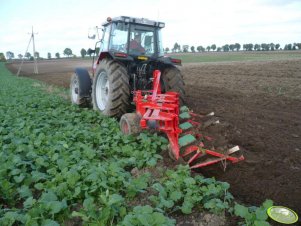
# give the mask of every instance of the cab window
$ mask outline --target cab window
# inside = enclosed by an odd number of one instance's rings
[[[104,27],[103,36],[100,47],[100,52],[104,52],[109,50],[109,47],[108,47],[110,36],[111,24],[107,25],[109,26]]]
[[[128,35],[129,25],[121,22],[117,23],[113,23],[112,26],[112,30],[110,44],[110,51],[125,52],[126,52],[127,41]]]
[[[154,29],[153,27],[149,27],[137,25],[133,25],[131,26],[130,37],[130,43],[129,54],[140,55],[146,55],[150,56],[154,54],[155,53],[154,38]],[[131,49],[131,45],[132,47],[136,47],[136,50]]]

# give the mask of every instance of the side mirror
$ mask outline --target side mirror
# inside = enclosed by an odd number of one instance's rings
[[[89,28],[88,33],[88,38],[91,39],[95,39],[96,37],[96,28]]]
[[[144,46],[151,46],[152,42],[153,36],[146,36],[144,42]]]
[[[91,39],[95,39],[96,35],[95,34],[91,36],[88,35],[88,38]]]

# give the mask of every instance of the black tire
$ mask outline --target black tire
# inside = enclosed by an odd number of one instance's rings
[[[178,92],[179,94],[180,105],[183,106],[185,103],[185,85],[182,74],[181,73],[179,69],[173,66],[172,67],[168,67],[163,71],[162,76],[161,84],[163,92],[172,91]]]
[[[98,111],[105,115],[118,118],[122,115],[127,112],[130,104],[130,94],[129,77],[127,74],[126,68],[121,64],[109,59],[103,59],[96,70],[95,76],[93,81],[92,92],[92,96],[93,108]]]
[[[71,78],[70,87],[70,95],[71,101],[72,103],[81,107],[86,107],[90,105],[91,103],[91,96],[92,82],[89,74],[87,70],[83,68],[76,68],[74,73]]]
[[[123,115],[122,116],[120,120],[120,128],[123,134],[128,135],[138,135],[142,130],[140,126],[140,117],[135,113],[127,113]]]

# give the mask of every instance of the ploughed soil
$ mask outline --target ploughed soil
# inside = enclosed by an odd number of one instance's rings
[[[219,180],[231,183],[230,192],[243,203],[248,204],[259,205],[266,199],[272,199],[276,205],[281,205],[293,208],[300,216],[301,212],[301,60],[292,59],[292,60],[230,62],[224,63],[203,63],[185,64],[181,69],[186,84],[187,106],[196,113],[208,113],[213,111],[221,123],[212,127],[209,132],[212,137],[218,139],[222,137],[229,144],[242,146],[246,160],[232,165],[228,164],[225,172],[219,167],[212,167],[202,170],[203,175],[214,176]],[[29,63],[23,65],[21,75],[44,81],[47,83],[65,87],[69,87],[70,78],[76,66],[91,68],[91,62],[87,60],[58,60],[48,61],[39,62],[39,75],[33,75],[33,65]],[[8,64],[9,70],[16,72],[19,64]]]
[[[213,111],[220,119],[222,125],[216,130],[222,133],[231,144],[237,144],[244,148],[245,161],[227,167],[226,172],[218,171],[208,171],[208,175],[214,176],[220,180],[230,182],[232,194],[244,202],[257,205],[261,203],[267,198],[272,199],[276,204],[291,207],[300,214],[301,210],[301,92],[301,60],[293,60],[289,61],[247,62],[188,65],[183,67],[187,91],[187,105],[196,112]]]

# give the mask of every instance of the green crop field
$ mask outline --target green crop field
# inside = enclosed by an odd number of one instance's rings
[[[263,61],[276,60],[297,59],[301,59],[301,51],[272,51],[268,52],[215,52],[193,53],[188,53],[168,54],[171,56],[175,58],[181,59],[184,63],[190,63],[211,62],[215,62],[250,61]]]
[[[161,150],[166,149],[167,140],[159,136],[142,133],[137,137],[125,136],[120,132],[118,122],[114,119],[105,117],[90,109],[82,109],[72,105],[63,97],[67,91],[54,88],[30,79],[19,78],[9,73],[2,62],[0,68],[0,182],[0,225],[43,225],[48,226],[77,224],[82,225],[123,225],[127,226],[140,225],[176,225],[175,216],[192,214],[193,210],[202,211],[207,211],[217,214],[234,213],[247,223],[258,222],[254,225],[268,225],[266,212],[266,208],[272,205],[271,201],[265,202],[262,207],[254,208],[248,208],[234,203],[232,195],[228,191],[230,184],[201,176],[192,177],[188,167],[180,165],[174,170],[162,168]],[[158,173],[156,177],[151,174],[154,170]],[[157,165],[161,161],[161,168]],[[131,173],[135,169],[138,173]]]

